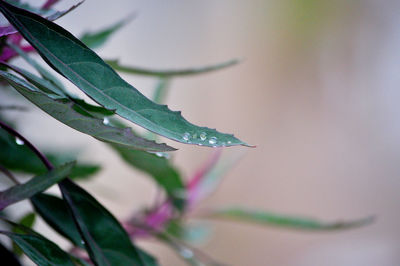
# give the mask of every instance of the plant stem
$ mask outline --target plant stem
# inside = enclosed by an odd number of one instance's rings
[[[4,166],[0,165],[0,172],[1,172],[11,180],[14,184],[18,185],[19,183],[18,181],[10,171],[6,168]]]

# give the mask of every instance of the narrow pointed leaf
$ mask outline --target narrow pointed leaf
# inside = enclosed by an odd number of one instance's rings
[[[71,259],[70,256],[54,243],[49,240],[38,234],[18,234],[4,231],[0,231],[0,233],[9,237],[30,259],[38,265],[43,266],[75,266]]]
[[[320,231],[339,230],[353,228],[363,226],[369,224],[373,221],[373,217],[369,217],[353,221],[335,222],[328,223],[319,221],[313,219],[282,215],[274,213],[238,208],[227,208],[225,209],[217,210],[210,213],[207,217],[214,218],[221,218],[234,221],[254,223],[256,224],[282,227],[295,229]]]
[[[166,158],[153,154],[143,151],[131,150],[113,145],[112,146],[124,160],[127,163],[133,167],[143,171],[148,174],[166,191],[168,196],[172,199],[172,202],[178,209],[183,210],[185,201],[182,197],[183,193],[184,195],[185,188],[182,180],[178,172],[169,162]]]
[[[5,62],[0,62],[0,65],[10,69],[14,71],[20,75],[28,81],[34,85],[40,90],[48,95],[48,96],[53,97],[58,97],[64,95],[64,92],[60,90],[57,86],[53,85],[53,83],[47,80],[41,78],[21,68]]]
[[[67,216],[64,214],[69,212],[68,207],[65,202],[61,199],[57,197],[50,195],[42,193],[32,198],[31,201],[35,209],[44,220],[49,225],[56,231],[70,241],[76,246],[83,248],[86,248],[82,243],[82,239],[77,229],[71,216]],[[157,264],[156,260],[151,256],[137,248],[137,249],[145,265],[151,266]]]
[[[31,179],[27,182],[23,184],[14,186],[4,191],[0,191],[0,210],[1,210],[10,205],[25,199],[27,199],[47,189],[58,182],[67,177],[67,176],[71,171],[73,167],[74,163],[68,163],[49,172],[43,175],[37,176]]]
[[[154,103],[125,81],[108,65],[97,55],[71,34],[59,26],[37,15],[15,7],[0,0],[0,10],[25,38],[39,53],[47,63],[73,83],[90,97],[104,107],[111,110],[115,110],[117,114],[155,133],[180,142],[214,147],[221,146],[248,145],[231,135],[220,133],[213,129],[195,126],[183,118],[180,113],[169,110],[167,106]]]
[[[0,256],[1,260],[3,263],[7,262],[7,266],[21,266],[20,262],[18,260],[14,254],[0,243]]]
[[[126,232],[112,214],[110,213],[89,194],[71,181],[67,179],[59,185],[65,199],[68,203],[70,209],[74,217],[74,220],[84,241],[85,245],[90,257],[95,264],[100,265],[146,265],[146,261],[150,259],[150,256],[140,251],[134,246]]]
[[[92,136],[102,141],[109,142],[126,147],[143,150],[156,151],[171,151],[175,149],[164,144],[159,144],[134,135],[130,128],[125,128],[123,129],[110,126],[103,123],[103,120],[93,117],[78,105],[69,99],[65,98],[61,99],[54,99],[41,92],[37,91],[37,89],[23,80],[10,73],[0,71],[0,76],[7,80],[16,90],[29,100],[51,116],[63,123],[81,132]]]
[[[125,66],[121,64],[118,60],[105,60],[115,71],[131,74],[149,76],[164,77],[164,78],[168,77],[172,77],[189,76],[203,74],[219,70],[238,64],[240,60],[234,59],[225,62],[213,65],[205,66],[201,67],[180,69],[168,70],[158,70],[132,66]]]
[[[102,30],[95,32],[88,32],[84,33],[80,39],[85,45],[92,49],[95,49],[100,47],[104,45],[111,36],[125,25],[130,21],[131,21],[133,17],[129,15],[129,17],[122,20]]]

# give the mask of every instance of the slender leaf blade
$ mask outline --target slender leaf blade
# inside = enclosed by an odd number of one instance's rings
[[[54,99],[39,91],[34,87],[27,83],[23,80],[10,73],[0,71],[0,76],[7,80],[18,92],[51,116],[74,129],[86,134],[90,135],[102,141],[114,143],[118,145],[136,149],[154,151],[171,151],[175,149],[164,144],[158,144],[135,135],[130,128],[125,128],[123,129],[110,126],[103,123],[103,120],[93,117],[78,105],[68,98]]]
[[[43,175],[37,176],[31,179],[27,182],[23,184],[14,186],[4,191],[0,191],[0,210],[1,210],[10,205],[20,201],[31,197],[38,193],[42,192],[63,179],[70,173],[75,163],[71,162],[59,167],[54,169]]]
[[[130,16],[104,29],[94,32],[88,32],[84,33],[80,39],[85,45],[92,49],[95,49],[100,47],[104,45],[110,37],[130,21],[132,20],[133,16]]]
[[[353,221],[339,222],[322,222],[314,219],[291,216],[287,216],[279,214],[261,211],[245,209],[243,208],[233,207],[212,211],[207,217],[214,218],[221,218],[234,221],[254,223],[256,224],[282,227],[295,229],[319,231],[341,230],[363,226],[369,224],[373,221],[373,217],[369,217]]]
[[[130,74],[147,76],[151,76],[167,78],[175,77],[190,76],[209,73],[209,72],[213,72],[219,70],[233,66],[239,63],[240,61],[236,59],[233,59],[228,61],[213,65],[199,67],[193,68],[177,69],[171,70],[160,70],[131,66],[127,66],[123,65],[117,60],[106,60],[105,62],[111,66],[115,70],[119,72]]]
[[[30,259],[38,265],[45,266],[74,266],[74,264],[70,258],[70,256],[54,243],[49,240],[38,234],[18,234],[4,231],[0,231],[0,233],[9,237]]]
[[[5,2],[0,2],[0,10],[25,38],[39,53],[48,64],[73,83],[90,97],[104,107],[111,110],[115,110],[117,114],[145,128],[158,134],[182,143],[203,145],[212,147],[221,146],[248,145],[240,140],[229,134],[220,133],[213,129],[195,126],[183,118],[180,113],[169,110],[167,106],[154,103],[125,81],[108,65],[96,54],[70,33],[61,27],[37,15],[15,7]]]
[[[46,223],[50,226],[57,232],[72,242],[76,246],[83,248],[82,239],[79,232],[76,228],[74,221],[71,215],[65,215],[69,213],[68,205],[62,199],[52,195],[41,193],[31,198],[31,201],[34,207],[36,212],[44,219]]]
[[[68,203],[70,209],[74,217],[74,220],[85,243],[85,246],[92,260],[98,265],[146,265],[146,261],[150,260],[150,256],[146,254],[144,259],[144,253],[134,246],[126,232],[112,214],[110,213],[89,194],[71,181],[67,179],[59,185],[65,199]]]

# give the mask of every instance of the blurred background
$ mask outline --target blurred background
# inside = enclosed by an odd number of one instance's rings
[[[391,266],[400,264],[400,195],[399,191],[400,123],[399,91],[400,79],[400,1],[388,0],[258,0],[249,1],[229,0],[212,1],[86,0],[82,6],[56,22],[76,35],[103,28],[134,12],[138,14],[136,19],[119,31],[99,53],[106,59],[119,58],[123,64],[159,69],[183,68],[219,63],[236,57],[243,60],[239,65],[210,74],[174,79],[166,100],[172,110],[182,110],[185,118],[196,124],[214,127],[223,132],[230,132],[258,148],[235,147],[224,149],[224,158],[243,157],[228,173],[217,192],[202,204],[201,208],[238,205],[286,214],[314,217],[325,221],[350,220],[376,214],[377,220],[367,227],[337,232],[305,232],[219,221],[211,223],[213,233],[201,247],[210,256],[229,265],[342,266]],[[32,106],[30,114],[13,114],[25,122],[19,124],[22,131],[41,147],[59,147],[80,149],[83,160],[104,163],[104,169],[97,178],[82,184],[117,216],[123,218],[151,203],[155,193],[154,185],[149,178],[127,166],[106,145],[66,127]],[[188,178],[211,155],[212,149],[178,144],[166,139],[168,144],[180,149],[173,154],[173,160]],[[184,265],[176,255],[166,247],[153,241],[142,241],[140,245],[160,257],[161,265]],[[135,76],[123,76],[146,95],[151,95],[157,80]],[[56,7],[62,9],[77,1],[63,0]],[[29,1],[38,5],[44,1]]]

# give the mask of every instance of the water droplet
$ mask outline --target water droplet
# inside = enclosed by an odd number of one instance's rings
[[[109,125],[110,122],[108,118],[106,116],[103,120],[103,124],[105,125]]]
[[[227,144],[231,144],[233,142],[229,141],[228,140]]]
[[[83,240],[81,240],[81,244],[84,245],[85,245],[85,241]]]
[[[190,133],[187,132],[183,134],[183,140],[185,141],[189,141],[190,137],[191,137]]]
[[[209,144],[214,145],[217,143],[217,138],[215,137],[211,137],[209,140]]]
[[[24,141],[17,137],[15,139],[16,144],[19,145],[24,145],[25,144]]]
[[[206,140],[207,136],[205,132],[203,132],[199,135],[201,137],[199,138],[203,141]]]
[[[159,157],[169,159],[170,158],[170,154],[163,152],[156,152],[155,155]]]
[[[180,255],[185,258],[188,259],[193,258],[194,254],[192,251],[186,248],[184,248],[182,247],[179,251]]]

